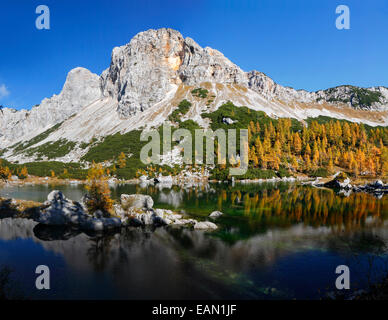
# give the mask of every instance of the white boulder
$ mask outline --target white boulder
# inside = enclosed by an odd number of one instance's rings
[[[123,208],[125,209],[132,208],[145,209],[147,210],[152,209],[154,203],[152,198],[148,195],[136,194],[131,195],[123,194],[121,196],[121,203]]]
[[[223,213],[219,211],[215,211],[213,212],[208,216],[212,218],[217,218],[223,215]]]
[[[203,222],[198,222],[194,225],[194,229],[199,230],[213,230],[217,229],[217,225],[211,222],[207,221],[201,221]]]

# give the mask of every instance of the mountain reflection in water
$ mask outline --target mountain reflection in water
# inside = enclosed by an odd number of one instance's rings
[[[289,298],[319,298],[324,290],[334,290],[335,268],[340,264],[348,265],[352,273],[352,284],[362,287],[386,271],[388,231],[387,219],[388,207],[387,197],[379,199],[367,194],[351,194],[348,198],[331,191],[293,184],[231,185],[222,184],[185,190],[179,188],[163,189],[152,186],[144,188],[134,185],[117,186],[112,193],[117,199],[121,193],[147,193],[153,197],[156,206],[181,211],[199,219],[207,217],[215,209],[225,213],[216,222],[220,229],[211,233],[171,227],[152,229],[131,228],[108,234],[86,234],[70,228],[54,228],[38,225],[31,220],[6,218],[0,220],[0,265],[10,265],[21,279],[27,279],[27,271],[32,279],[26,281],[25,289],[32,298],[75,298],[166,299],[214,298],[264,299]],[[48,264],[53,271],[51,292],[41,293],[30,289],[36,264]],[[23,267],[17,264],[21,261],[25,263]]]

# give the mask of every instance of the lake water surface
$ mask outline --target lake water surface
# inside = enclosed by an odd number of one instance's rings
[[[111,190],[116,200],[123,193],[141,193],[151,195],[155,202],[154,207],[171,209],[182,212],[199,220],[204,220],[214,210],[222,211],[224,215],[216,220],[219,229],[212,232],[195,231],[186,228],[168,227],[154,229],[130,228],[114,233],[99,235],[87,234],[67,228],[52,228],[39,225],[31,220],[23,219],[0,218],[0,266],[8,266],[13,270],[12,277],[13,286],[28,298],[37,299],[318,299],[329,291],[335,291],[336,267],[343,264],[350,267],[352,288],[364,288],[369,283],[377,279],[388,270],[388,196],[381,199],[365,194],[337,195],[331,190],[324,190],[292,183],[265,183],[250,185],[216,184],[184,190],[177,187],[163,189],[152,186],[142,188],[137,185],[120,185]],[[0,190],[0,196],[39,201],[44,201],[52,189],[62,190],[68,198],[79,201],[84,192],[83,186],[36,186],[8,187]],[[35,290],[35,268],[39,265],[48,265],[51,272],[51,289],[46,291]]]

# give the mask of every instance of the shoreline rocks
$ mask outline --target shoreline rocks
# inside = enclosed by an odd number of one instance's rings
[[[42,207],[38,216],[34,218],[34,221],[44,225],[59,226],[77,226],[84,230],[102,231],[121,227],[121,221],[119,218],[111,217],[103,217],[103,214],[98,214],[98,212],[93,216],[86,213],[84,207],[80,203],[66,198],[61,191],[55,190],[48,195],[47,200]]]
[[[196,230],[214,230],[218,227],[213,223],[208,221],[202,222],[190,218],[186,218],[182,215],[166,209],[153,209],[153,199],[147,195],[135,194],[131,195],[121,194],[121,204],[115,204],[113,208],[115,216],[110,216],[98,210],[92,215],[88,213],[84,204],[66,198],[61,191],[55,190],[48,195],[47,200],[33,219],[37,222],[43,225],[54,226],[69,226],[88,231],[105,231],[128,226],[140,227],[151,226],[157,227],[164,226],[183,226],[192,227]]]
[[[363,192],[367,193],[372,194],[377,197],[381,197],[386,194],[388,194],[388,184],[384,184],[381,180],[377,180],[371,183],[367,183],[363,185],[357,185],[351,184],[351,179],[342,173],[341,173],[334,176],[334,179],[325,183],[321,183],[317,180],[312,185],[319,187],[323,187],[330,188],[335,190],[339,190],[339,192],[343,194],[348,196],[353,192],[357,193],[358,192]]]

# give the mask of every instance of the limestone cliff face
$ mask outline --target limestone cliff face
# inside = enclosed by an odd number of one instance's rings
[[[242,83],[247,84],[247,78],[244,72],[226,58],[219,52],[210,48],[202,48],[193,40],[189,38],[184,39],[179,32],[171,29],[159,29],[139,33],[127,45],[115,48],[112,53],[111,67],[102,74],[102,89],[104,94],[115,98],[119,101],[118,111],[123,117],[127,117],[139,111],[143,111],[161,101],[168,92],[180,84],[194,85],[204,82],[231,83]]]
[[[123,117],[127,117],[139,111],[143,111],[163,99],[168,91],[172,89],[174,84],[180,83],[177,71],[182,64],[184,45],[184,39],[178,32],[168,29],[161,29],[159,30],[151,30],[139,33],[126,46],[113,48],[111,65],[102,75],[102,88],[104,95],[108,95],[118,100],[118,111]]]
[[[26,137],[31,137],[54,125],[63,121],[79,111],[85,106],[95,101],[101,97],[100,81],[100,77],[83,68],[77,68],[70,71],[67,78],[61,93],[48,99],[44,99],[39,106],[35,106],[30,110],[24,110],[18,111],[8,108],[4,108],[0,114],[0,147],[16,141],[21,138]]]

